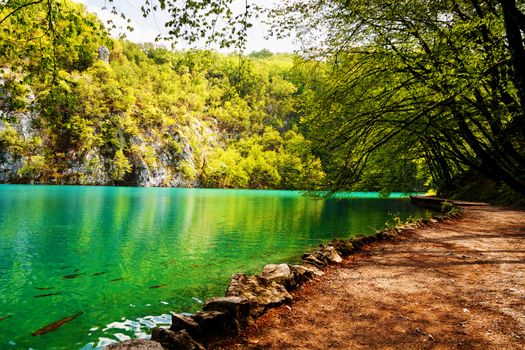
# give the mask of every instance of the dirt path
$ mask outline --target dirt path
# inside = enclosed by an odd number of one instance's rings
[[[489,207],[467,209],[463,217],[452,222],[439,223],[432,227],[414,230],[398,240],[373,244],[357,254],[348,258],[340,265],[327,271],[325,276],[314,282],[305,285],[293,294],[294,303],[274,309],[258,320],[243,336],[216,348],[231,349],[525,349],[525,212]]]

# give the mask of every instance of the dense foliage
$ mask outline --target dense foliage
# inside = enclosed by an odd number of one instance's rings
[[[330,176],[332,189],[353,187],[374,178],[387,188],[412,187],[414,181],[431,181],[433,187],[452,193],[467,182],[475,182],[479,178],[490,179],[501,196],[525,197],[525,18],[523,5],[512,1],[434,1],[418,0],[396,1],[330,1],[303,0],[288,2],[274,13],[280,19],[274,27],[276,31],[297,30],[305,39],[314,38],[317,43],[308,53],[314,60],[328,62],[320,66],[326,76],[316,91],[316,100],[310,107],[308,125],[311,131],[308,135],[314,142]]]
[[[112,160],[96,167],[110,171],[110,181],[136,183],[132,176],[144,177],[142,168],[154,174],[159,165],[175,164],[163,185],[177,185],[177,175],[204,186],[293,188],[318,187],[333,190],[413,190],[433,187],[446,194],[473,195],[472,185],[495,192],[493,198],[524,199],[525,193],[525,10],[522,3],[511,0],[459,0],[353,1],[287,0],[270,12],[273,34],[280,36],[295,31],[305,48],[301,59],[272,54],[266,50],[242,58],[207,52],[177,53],[146,45],[139,46],[123,42],[112,43],[110,65],[93,58],[95,47],[109,40],[98,22],[83,13],[65,10],[76,6],[64,1],[37,1],[30,15],[19,14],[30,10],[17,0],[3,7],[0,19],[7,45],[2,46],[8,73],[25,80],[38,75],[40,83],[15,84],[13,79],[4,79],[3,89],[10,93],[0,101],[6,110],[22,109],[28,103],[23,91],[35,94],[47,136],[21,141],[13,127],[4,127],[2,144],[9,154],[46,149],[24,160],[24,167],[17,172],[23,177],[39,175],[39,166],[50,167],[64,150],[87,156],[94,163],[98,155]],[[144,15],[161,8],[169,10],[173,19],[167,23],[172,37],[193,42],[205,39],[219,41],[221,45],[243,46],[250,18],[261,9],[255,6],[236,6],[236,1],[145,1],[141,3]],[[42,46],[19,45],[22,36],[43,34]],[[52,65],[53,75],[39,74],[38,70]],[[24,60],[19,57],[27,53],[43,52]],[[74,49],[71,56],[64,57],[65,47]],[[59,27],[70,28],[62,36]]]
[[[14,169],[3,170],[4,181],[100,184],[124,184],[170,186],[196,186],[254,188],[313,188],[323,177],[320,162],[310,154],[308,141],[301,135],[296,111],[306,92],[304,84],[294,75],[292,56],[255,53],[249,58],[203,51],[174,52],[149,44],[139,45],[122,41],[111,41],[96,18],[86,13],[84,7],[65,1],[54,1],[58,9],[52,27],[57,36],[40,35],[50,28],[47,22],[47,4],[38,4],[23,9],[2,23],[2,52],[0,64],[3,70],[0,130],[0,163],[11,164]],[[33,38],[39,43],[27,42],[21,38]]]

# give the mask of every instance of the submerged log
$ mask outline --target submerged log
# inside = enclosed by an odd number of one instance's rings
[[[34,298],[39,298],[52,296],[59,295],[63,294],[63,292],[58,292],[54,293],[50,293],[38,295],[34,296]]]
[[[159,285],[154,285],[149,287],[149,289],[155,289],[162,288],[167,286],[166,284],[163,284]]]
[[[100,272],[92,274],[92,276],[97,276],[102,275],[108,273],[106,272]]]
[[[32,336],[39,336],[50,332],[53,331],[67,323],[73,320],[79,316],[83,314],[83,312],[78,312],[78,313],[71,316],[66,317],[60,320],[47,325],[43,327],[32,333]]]

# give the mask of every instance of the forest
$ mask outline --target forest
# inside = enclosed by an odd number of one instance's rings
[[[0,134],[3,162],[12,165],[4,174],[4,181],[46,183],[111,184],[154,186],[249,188],[283,188],[304,189],[316,187],[315,181],[324,178],[320,162],[309,150],[309,142],[300,131],[298,112],[310,92],[303,74],[293,67],[293,57],[285,54],[275,55],[265,51],[256,52],[249,56],[225,55],[207,51],[174,52],[152,44],[138,44],[110,38],[102,24],[81,5],[62,1],[55,28],[60,35],[55,43],[44,42],[20,45],[23,38],[40,36],[44,33],[34,32],[45,15],[45,6],[34,6],[3,24],[3,77],[1,109],[3,129]]]
[[[493,1],[323,1],[315,0],[285,1],[269,11],[273,35],[282,36],[295,31],[306,49],[296,54],[274,54],[270,50],[228,55],[206,50],[172,50],[157,44],[138,44],[111,38],[104,24],[81,5],[67,0],[47,1],[5,1],[0,10],[0,182],[199,187],[294,189],[336,192],[354,190],[411,192],[432,189],[446,196],[505,203],[522,203],[525,195],[525,18],[523,4],[511,0]],[[259,7],[246,7],[243,16],[231,12],[232,1],[189,1],[184,8],[175,1],[144,2],[144,14],[156,7],[170,10],[173,19],[167,24],[174,39],[192,41],[202,38],[242,48],[250,17]],[[209,31],[215,25],[206,14],[225,16],[230,30]]]

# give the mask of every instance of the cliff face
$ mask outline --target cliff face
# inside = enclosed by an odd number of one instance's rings
[[[323,175],[320,162],[309,152],[309,143],[300,132],[297,109],[303,97],[299,91],[300,81],[292,84],[291,57],[277,56],[268,61],[246,60],[241,67],[238,57],[209,53],[177,53],[131,44],[116,43],[110,60],[97,58],[82,70],[60,70],[55,78],[48,77],[42,82],[36,80],[34,72],[0,65],[0,183],[23,183],[176,187],[272,188],[302,189],[311,188]]]
[[[204,121],[199,114],[181,119],[178,123],[171,120],[167,123],[154,122],[144,123],[137,122],[142,116],[130,118],[122,113],[107,117],[103,115],[69,116],[68,122],[60,121],[60,128],[42,114],[42,102],[37,99],[30,86],[23,84],[21,74],[13,72],[9,69],[3,69],[0,75],[0,183],[41,183],[95,185],[118,185],[168,187],[198,187],[208,150],[224,147],[216,120]],[[78,78],[92,83],[90,76]],[[14,92],[13,86],[17,87],[18,93]],[[105,70],[110,70],[109,66],[104,66]]]
[[[35,134],[33,124],[38,115],[29,111],[28,109],[22,112],[13,111],[10,101],[12,97],[12,93],[7,88],[8,80],[0,76],[0,183],[6,183],[17,182],[19,171],[27,160],[20,153],[21,144],[33,138]],[[34,102],[34,95],[30,94],[26,100],[26,104],[29,108]],[[11,71],[7,71],[4,75],[10,75]]]
[[[52,156],[54,164],[49,164],[49,158],[41,150],[49,150],[48,145],[52,135],[46,135],[46,130],[41,124],[41,117],[37,111],[32,111],[34,98],[31,94],[26,101],[27,107],[17,111],[6,110],[5,105],[0,110],[0,183],[40,183],[98,185],[122,185],[164,187],[199,187],[198,174],[198,164],[204,161],[195,157],[194,146],[204,145],[217,146],[218,130],[203,126],[201,121],[195,119],[190,127],[179,126],[176,130],[163,135],[164,141],[146,135],[155,133],[151,130],[146,130],[138,136],[123,137],[123,142],[136,152],[130,152],[123,158],[129,165],[128,171],[118,180],[115,175],[118,165],[114,155],[98,147],[83,151],[76,148],[66,149]],[[7,97],[9,92],[2,90],[4,80],[0,78],[0,94]]]
[[[144,150],[148,153],[149,159],[139,152],[129,155],[125,158],[129,164],[129,171],[120,179],[115,179],[116,159],[97,147],[85,152],[79,152],[74,149],[69,149],[63,154],[59,154],[50,172],[46,166],[44,156],[38,152],[28,152],[28,146],[22,151],[25,145],[29,145],[42,138],[42,130],[35,126],[39,121],[38,112],[27,112],[11,113],[9,122],[0,120],[0,183],[44,183],[94,185],[124,185],[154,187],[198,187],[198,164],[203,160],[195,158],[194,149],[187,136],[178,133],[171,135],[165,135],[181,146],[175,150],[168,145],[149,141],[139,137],[134,137],[128,140],[132,149]],[[193,138],[197,137],[202,142],[214,144],[216,130],[206,129],[205,134],[200,134],[199,124],[196,120]],[[7,145],[5,140],[15,141],[15,145]],[[45,140],[40,141],[45,145]]]
[[[7,152],[0,150],[0,183],[11,183],[16,182],[18,170],[22,167],[22,160],[18,157],[14,157]]]

